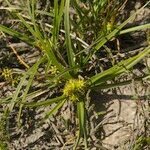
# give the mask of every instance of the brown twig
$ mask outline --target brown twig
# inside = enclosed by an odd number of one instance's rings
[[[12,50],[16,56],[18,60],[19,60],[22,65],[23,65],[27,68],[29,68],[29,65],[23,61],[21,57],[20,57],[15,49],[11,44],[9,41],[9,46]]]

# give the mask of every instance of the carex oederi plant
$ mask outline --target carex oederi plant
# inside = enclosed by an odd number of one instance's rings
[[[114,61],[111,65],[102,70],[97,72],[88,72],[89,67],[93,59],[97,59],[97,53],[103,49],[104,47],[107,48],[107,43],[119,37],[119,35],[124,34],[138,30],[150,28],[150,24],[146,24],[126,29],[123,29],[127,24],[135,18],[136,14],[140,12],[143,8],[149,4],[149,1],[135,13],[127,19],[118,25],[116,20],[125,3],[118,1],[113,1],[105,0],[101,1],[95,0],[91,1],[89,0],[85,1],[73,0],[55,0],[49,3],[48,9],[40,9],[39,5],[41,2],[37,0],[20,1],[17,7],[10,0],[5,0],[7,6],[3,8],[9,11],[11,16],[15,18],[17,26],[21,28],[17,30],[10,26],[0,25],[0,31],[11,36],[15,37],[28,44],[40,50],[41,51],[41,55],[34,65],[30,66],[23,75],[14,93],[10,97],[1,100],[0,105],[7,104],[9,113],[11,113],[14,107],[19,107],[18,118],[18,123],[19,125],[22,111],[25,107],[45,107],[54,104],[56,105],[52,109],[45,113],[45,120],[53,114],[70,100],[77,110],[77,114],[79,130],[74,147],[75,150],[78,145],[82,137],[84,140],[85,149],[88,149],[88,137],[86,125],[86,97],[87,91],[97,89],[106,89],[113,88],[130,83],[131,81],[120,82],[122,81],[113,82],[116,78],[128,72],[135,65],[150,53],[150,45],[138,54],[127,59],[119,62]],[[47,89],[52,91],[55,87],[59,87],[57,96],[53,98],[42,101],[38,101],[34,102],[32,99],[38,95],[43,94],[43,90]],[[37,69],[42,66],[44,69],[44,75],[42,72],[42,76],[45,81],[43,85],[44,88],[33,91],[30,91],[34,81],[40,74]],[[41,19],[45,17],[49,19]],[[23,88],[25,92],[21,92]]]

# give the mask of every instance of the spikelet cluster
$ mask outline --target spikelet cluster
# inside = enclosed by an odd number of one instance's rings
[[[80,79],[70,79],[66,84],[64,87],[63,92],[63,94],[67,97],[72,101],[77,101],[80,99],[78,99],[80,94],[83,94],[84,92],[85,83],[84,80]]]
[[[3,68],[2,75],[5,79],[6,80],[14,78],[12,76],[12,70],[7,68],[5,68],[4,70]]]

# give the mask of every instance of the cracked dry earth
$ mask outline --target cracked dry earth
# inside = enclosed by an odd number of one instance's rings
[[[141,90],[139,90],[141,95],[135,98],[131,96],[135,94],[135,93],[132,87],[130,86],[125,86],[127,87],[123,87],[120,89],[121,93],[117,95],[113,94],[108,94],[105,98],[104,96],[105,104],[106,109],[107,107],[107,112],[104,116],[101,123],[102,124],[103,132],[103,136],[102,143],[103,141],[103,146],[109,149],[110,150],[116,150],[114,149],[123,150],[127,150],[132,149],[133,143],[135,143],[136,139],[138,136],[143,134],[146,132],[147,128],[150,124],[146,127],[145,124],[146,121],[149,120],[149,106],[150,106],[148,96],[146,99],[148,100],[145,100],[145,92]],[[150,93],[150,88],[146,90],[147,94]],[[141,88],[141,85],[137,85],[140,86]]]

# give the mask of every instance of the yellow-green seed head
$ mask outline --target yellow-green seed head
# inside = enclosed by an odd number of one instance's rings
[[[12,79],[12,70],[7,68],[5,68],[4,70],[3,68],[2,75],[5,79],[5,80]]]
[[[66,97],[70,97],[68,98],[73,101],[77,101],[78,99],[78,94],[84,91],[85,84],[84,80],[78,79],[70,79],[66,84],[63,90],[63,93]]]
[[[108,32],[112,30],[113,26],[114,25],[110,22],[108,22],[106,27]]]
[[[55,75],[59,73],[59,72],[56,66],[51,66],[49,71],[50,71],[52,75]]]

